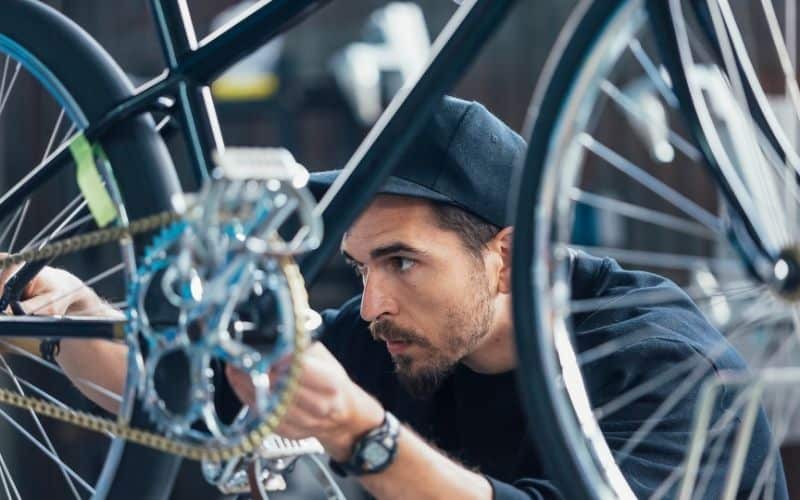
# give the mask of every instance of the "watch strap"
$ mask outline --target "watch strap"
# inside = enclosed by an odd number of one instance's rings
[[[343,462],[338,462],[331,458],[329,462],[331,470],[340,476],[373,474],[381,472],[393,463],[397,450],[397,443],[400,427],[400,423],[394,415],[386,410],[383,422],[377,427],[371,430],[356,441],[349,459]],[[364,455],[370,446],[379,446],[385,450],[385,458],[379,462],[372,462]]]

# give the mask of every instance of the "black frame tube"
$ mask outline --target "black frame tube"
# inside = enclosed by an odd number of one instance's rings
[[[213,33],[201,41],[199,47],[185,58],[177,71],[196,82],[207,84],[226,69],[260,47],[273,38],[289,29],[329,2],[331,0],[272,0],[252,10],[245,16]]]
[[[124,339],[125,320],[100,319],[80,317],[24,316],[12,316],[0,315],[0,338],[63,338],[120,340]]]

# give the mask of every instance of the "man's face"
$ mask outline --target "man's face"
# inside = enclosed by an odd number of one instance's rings
[[[397,374],[411,393],[423,398],[433,392],[446,374],[463,358],[475,350],[491,329],[494,316],[493,293],[483,260],[467,250],[456,233],[438,228],[432,206],[429,202],[405,197],[380,195],[344,236],[341,250],[362,277],[364,288],[360,316],[370,323],[370,329],[376,340],[384,341],[394,361]]]

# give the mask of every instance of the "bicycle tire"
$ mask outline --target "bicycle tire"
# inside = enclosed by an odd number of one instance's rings
[[[572,436],[566,435],[557,423],[562,417],[560,410],[552,404],[553,388],[550,370],[540,362],[542,349],[533,325],[538,324],[536,308],[530,308],[536,297],[529,271],[536,272],[532,243],[537,228],[531,209],[538,199],[541,185],[541,173],[553,128],[558,121],[578,73],[611,18],[625,1],[583,1],[571,14],[560,35],[541,75],[537,89],[528,112],[527,125],[534,124],[522,133],[529,141],[524,167],[515,182],[517,189],[510,213],[515,214],[512,288],[514,307],[515,339],[519,362],[517,372],[523,405],[528,415],[529,426],[542,456],[549,457],[545,462],[547,472],[556,482],[564,498],[612,498],[606,480],[601,478],[595,469],[587,464],[589,458],[571,453],[575,448]],[[553,450],[570,450],[564,454]]]
[[[133,94],[133,87],[121,69],[101,47],[76,24],[55,10],[40,3],[27,0],[3,0],[0,4],[0,48],[13,53],[22,64],[64,107],[69,106],[79,114],[77,123],[84,128],[97,121],[115,105]],[[116,125],[102,139],[102,145],[111,163],[128,216],[133,219],[171,208],[170,201],[172,195],[181,190],[168,152],[150,117],[141,116]],[[121,446],[121,452],[114,458],[107,458],[95,494],[96,498],[166,498],[180,463],[179,458],[117,440],[112,446]],[[130,424],[149,428],[148,421],[136,400]]]

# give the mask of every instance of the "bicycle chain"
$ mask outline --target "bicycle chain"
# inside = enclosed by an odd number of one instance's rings
[[[33,411],[38,414],[98,433],[109,433],[124,440],[167,453],[193,460],[225,461],[253,452],[259,448],[264,439],[274,431],[287,409],[297,385],[301,370],[300,355],[310,342],[305,326],[308,300],[302,276],[292,257],[280,257],[280,266],[286,278],[293,304],[295,320],[294,353],[288,372],[286,388],[274,410],[266,416],[260,426],[243,436],[238,443],[229,445],[213,444],[207,446],[187,443],[150,431],[129,426],[125,423],[69,408],[62,407],[35,397],[23,396],[5,388],[0,388],[0,403]],[[131,236],[159,228],[179,220],[182,216],[174,212],[161,212],[135,221],[128,225],[94,231],[49,244],[39,249],[34,249],[0,258],[0,269],[20,263],[48,259],[114,241],[120,241]]]
[[[0,270],[13,265],[22,263],[48,259],[100,245],[114,241],[120,241],[131,236],[163,227],[179,220],[182,216],[175,212],[165,211],[133,221],[129,225],[97,230],[84,234],[75,236],[47,244],[41,248],[27,250],[0,258]]]

